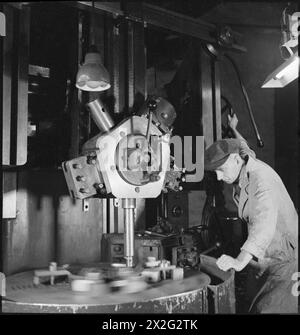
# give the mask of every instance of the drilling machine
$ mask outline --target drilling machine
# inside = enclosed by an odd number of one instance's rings
[[[162,190],[170,189],[176,191],[182,189],[179,185],[183,171],[176,167],[170,153],[170,142],[172,130],[172,125],[176,117],[175,109],[166,99],[153,96],[147,100],[137,114],[127,117],[116,126],[106,108],[99,98],[90,102],[86,106],[99,129],[100,133],[86,142],[83,146],[81,156],[62,163],[63,170],[71,197],[78,199],[84,199],[92,197],[113,197],[121,199],[121,205],[124,211],[124,257],[126,261],[126,267],[130,268],[134,267],[134,234],[136,198],[155,198],[159,196]]]

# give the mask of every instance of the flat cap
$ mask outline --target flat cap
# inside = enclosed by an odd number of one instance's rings
[[[245,147],[246,143],[238,139],[223,139],[215,142],[211,145],[205,150],[204,165],[205,170],[209,170],[211,171],[216,169],[224,163],[227,159],[230,154],[235,153],[239,153],[246,148]]]

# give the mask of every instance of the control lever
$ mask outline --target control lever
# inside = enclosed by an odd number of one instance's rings
[[[147,107],[149,111],[149,116],[147,129],[146,140],[147,138],[147,143],[149,143],[150,133],[150,129],[152,121],[152,115],[153,111],[157,108],[157,103],[154,99],[150,99],[147,104]]]

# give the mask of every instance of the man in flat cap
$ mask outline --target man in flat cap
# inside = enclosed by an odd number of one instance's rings
[[[229,125],[237,138],[218,140],[205,150],[205,170],[215,171],[217,179],[233,185],[233,199],[238,208],[238,214],[241,219],[247,222],[248,236],[238,256],[234,258],[228,255],[222,255],[217,261],[218,267],[225,271],[232,268],[239,272],[249,264],[256,272],[256,276],[260,288],[251,305],[249,311],[253,313],[298,313],[297,298],[293,293],[292,287],[295,283],[292,278],[293,274],[297,273],[298,241],[298,216],[293,203],[279,175],[269,166],[256,158],[255,154],[248,146],[246,142],[238,132],[236,128],[238,122],[236,116],[229,117]]]

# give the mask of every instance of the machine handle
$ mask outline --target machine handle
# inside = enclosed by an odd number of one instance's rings
[[[203,252],[201,252],[201,255],[205,255],[221,247],[221,243],[220,242],[216,242],[215,245],[209,248]]]

